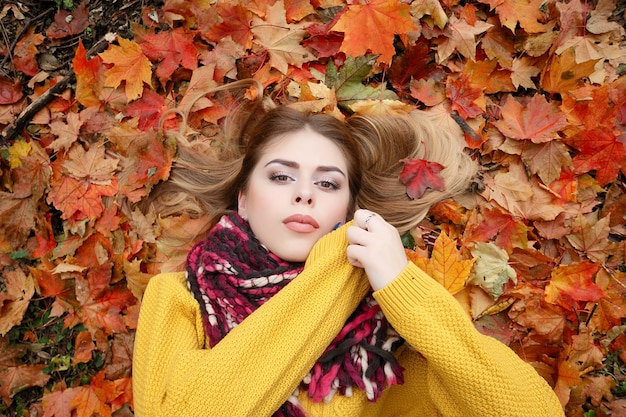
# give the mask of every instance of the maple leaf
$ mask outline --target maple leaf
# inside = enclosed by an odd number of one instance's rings
[[[335,55],[339,50],[343,41],[343,37],[340,33],[331,31],[331,27],[336,23],[332,20],[325,24],[313,24],[307,27],[307,31],[309,35],[302,43],[304,47],[309,47],[317,52],[316,55],[318,59],[320,58],[331,57]]]
[[[592,261],[600,263],[604,263],[607,257],[615,248],[614,243],[609,240],[609,232],[610,234],[609,223],[610,217],[606,216],[600,219],[594,218],[590,218],[580,215],[572,222],[572,232],[566,236],[567,240],[577,249],[582,252]]]
[[[512,92],[517,91],[511,80],[511,74],[509,70],[501,68],[496,60],[477,60],[468,62],[463,70],[462,77],[468,77],[469,81],[468,86],[473,89],[478,89],[485,94],[493,94],[505,92]],[[486,106],[486,97],[482,95],[475,103],[480,106],[483,111]]]
[[[620,271],[616,271],[610,275],[605,269],[600,269],[596,276],[596,283],[605,292],[605,297],[599,300],[596,308],[595,313],[591,319],[591,325],[600,331],[605,333],[615,326],[621,326],[622,318],[626,316],[626,300],[623,296],[623,283],[626,282],[626,274]],[[626,358],[626,348],[621,354]]]
[[[325,84],[330,88],[334,89],[338,104],[342,107],[348,107],[357,100],[376,99],[390,99],[394,100],[398,98],[396,94],[392,91],[370,85],[364,85],[362,81],[368,77],[376,60],[374,56],[369,55],[356,58],[348,57],[339,70],[332,61],[329,61],[326,67],[325,80]]]
[[[269,52],[269,64],[284,74],[287,73],[289,64],[300,68],[305,63],[314,59],[314,55],[300,44],[306,33],[303,24],[288,24],[286,20],[286,13],[283,1],[277,0],[273,6],[267,6],[267,13],[265,21],[257,16],[253,17],[253,25],[251,29],[255,37],[255,42]]]
[[[104,82],[104,67],[102,64],[102,60],[98,55],[91,59],[87,59],[86,51],[80,38],[79,43],[72,61],[72,65],[76,76],[76,99],[86,107],[99,105],[100,101],[98,97],[98,89],[103,87]]]
[[[406,158],[401,160],[404,165],[399,177],[399,181],[403,184],[407,186],[407,195],[412,199],[418,199],[425,193],[427,188],[441,191],[445,190],[445,182],[440,173],[445,167],[439,163],[420,159],[412,159]]]
[[[74,388],[75,393],[74,397],[70,403],[70,407],[76,410],[77,417],[90,417],[94,415],[98,415],[102,417],[111,417],[112,413],[111,407],[107,403],[118,395],[113,382],[104,379],[104,371],[101,371],[94,377],[89,385],[82,386]]]
[[[47,147],[54,151],[67,150],[72,146],[79,136],[81,127],[83,123],[80,118],[80,114],[73,112],[69,112],[66,117],[66,123],[60,120],[56,120],[50,123],[50,132],[57,138]]]
[[[375,0],[363,4],[357,3],[349,5],[332,28],[332,30],[344,33],[344,38],[340,50],[349,56],[356,57],[364,55],[369,51],[373,54],[380,55],[377,62],[390,64],[395,52],[393,42],[395,34],[405,34],[416,29],[410,14],[410,6],[403,3],[389,0]]]
[[[496,209],[484,209],[482,215],[483,221],[475,228],[468,226],[465,232],[464,238],[468,241],[488,242],[496,237],[494,243],[508,253],[511,253],[514,247],[516,247],[524,249],[528,247],[528,236],[529,228],[522,222],[514,218],[509,214]]]
[[[626,156],[626,149],[624,145],[615,135],[612,130],[601,127],[593,130],[587,130],[580,133],[569,143],[581,152],[573,158],[573,162],[576,174],[586,173],[590,171],[595,171],[595,177],[600,186],[604,186],[614,180],[615,180]]]
[[[79,332],[74,341],[75,353],[72,361],[72,365],[79,363],[85,363],[92,359],[92,353],[95,348],[92,337],[91,333],[87,331]]]
[[[566,320],[560,308],[546,303],[542,301],[542,290],[527,283],[520,283],[513,291],[509,292],[509,295],[520,297],[511,306],[508,313],[509,317],[516,323],[529,329],[531,329],[530,334],[547,344],[556,343],[560,343],[562,338]]]
[[[426,0],[424,1],[412,2],[411,7],[411,14],[414,19],[421,20],[423,16],[427,15],[431,16],[435,25],[440,28],[443,29],[448,21],[448,17],[442,7],[440,2],[436,0]]]
[[[455,79],[449,77],[446,82],[446,96],[451,100],[451,109],[458,112],[459,115],[464,119],[476,117],[484,112],[485,105],[484,96],[481,88],[472,88],[469,84],[469,78],[466,76],[462,76]]]
[[[598,270],[599,265],[584,261],[579,263],[568,265],[560,265],[552,272],[550,281],[545,289],[545,298],[548,303],[558,305],[567,310],[574,311],[578,301],[597,301],[605,295],[600,287],[592,281],[593,277]]]
[[[601,34],[615,31],[618,36],[624,36],[624,27],[618,22],[614,21],[610,21],[616,7],[616,0],[599,0],[594,10],[590,11],[586,24],[586,29],[593,34]]]
[[[47,201],[55,206],[63,213],[61,218],[66,219],[74,218],[76,220],[87,219],[97,219],[101,214],[103,209],[101,197],[106,196],[111,196],[117,194],[117,181],[114,177],[109,185],[93,184],[83,179],[78,179],[68,175],[64,175],[60,166],[63,161],[53,164],[53,174],[51,182],[52,189],[47,197]]]
[[[0,75],[0,104],[9,104],[16,103],[23,98],[22,84],[18,81],[12,81],[8,78]]]
[[[20,71],[29,76],[35,76],[39,71],[39,65],[36,59],[36,57],[39,52],[37,46],[41,45],[45,40],[44,36],[39,33],[35,33],[35,27],[31,26],[23,36],[19,40],[16,44],[14,50],[14,55],[12,61],[18,71]]]
[[[105,73],[105,87],[117,88],[123,82],[125,82],[125,94],[129,101],[136,99],[142,94],[144,82],[150,86],[152,73],[150,60],[143,53],[140,46],[134,41],[118,37],[118,41],[119,45],[110,45],[109,49],[99,54],[104,62],[113,65]]]
[[[461,260],[456,245],[455,241],[449,238],[447,234],[443,231],[437,238],[434,245],[430,259],[417,260],[414,252],[409,251],[409,255],[413,254],[412,260],[430,276],[438,282],[453,295],[459,292],[464,288],[475,260]]]
[[[215,74],[214,78],[220,80],[226,78],[237,79],[237,61],[245,56],[245,52],[244,48],[229,37],[228,38],[223,39],[210,51],[202,59],[202,63],[206,66],[214,64],[215,68]]]
[[[157,61],[158,63],[155,74],[163,87],[167,83],[174,72],[179,66],[191,70],[197,69],[197,57],[198,51],[193,42],[194,32],[181,28],[176,28],[169,31],[163,31],[156,34],[150,34],[143,37],[143,41],[141,48],[145,55],[152,61]]]
[[[419,80],[412,80],[410,84],[410,92],[411,96],[428,106],[435,106],[442,103],[446,99],[444,86],[432,79],[426,80],[423,79]]]
[[[62,10],[57,11],[54,17],[54,22],[50,25],[46,31],[46,35],[49,39],[56,40],[75,35],[81,34],[89,25],[89,11],[83,2],[72,11]]]
[[[520,144],[523,148],[520,155],[533,174],[537,174],[544,184],[550,185],[561,177],[562,169],[565,166],[572,166],[573,162],[566,146],[561,141],[552,141],[538,144],[532,143],[526,143]]]
[[[54,385],[51,391],[45,390],[42,399],[42,404],[44,411],[43,417],[72,417],[72,409],[70,405],[77,393],[77,389],[67,389],[65,381],[62,380]]]
[[[16,366],[10,366],[0,371],[0,396],[7,405],[11,405],[13,396],[24,389],[37,386],[42,387],[48,382],[50,376],[43,373],[45,365],[20,365]]]
[[[144,131],[157,127],[159,119],[162,113],[167,110],[164,97],[150,89],[146,88],[140,98],[129,104],[124,110],[124,114],[125,114],[131,117],[139,117],[138,128]]]
[[[562,102],[561,107],[567,118],[570,125],[568,130],[572,135],[576,133],[580,130],[592,130],[600,126],[608,128],[614,127],[617,119],[618,110],[620,106],[611,99],[611,92],[608,85],[600,86],[585,86],[569,92],[562,97]]]
[[[492,243],[477,242],[471,252],[475,259],[474,266],[468,282],[481,287],[496,301],[503,293],[503,287],[510,281],[517,282],[516,273],[514,269],[509,265],[507,252]]]
[[[527,33],[538,33],[547,31],[546,25],[539,22],[546,20],[542,11],[542,0],[481,0],[482,3],[489,4],[492,10],[495,9],[498,16],[503,26],[507,27],[511,32],[515,33],[515,29],[518,23]]]
[[[540,74],[541,70],[542,69],[532,64],[535,61],[528,57],[513,58],[511,69],[512,70],[511,77],[512,82],[517,90],[521,87],[529,89],[536,89],[535,82],[531,79]]]
[[[570,399],[571,388],[580,384],[581,380],[578,369],[566,360],[559,361],[557,380],[554,389],[555,393],[562,404],[567,404]]]
[[[92,184],[105,185],[111,185],[114,174],[118,164],[118,159],[108,158],[105,157],[105,149],[103,145],[92,145],[86,152],[82,146],[74,146],[69,150],[66,160],[61,164],[67,173],[75,178],[87,180]]]
[[[222,22],[211,25],[207,25],[207,30],[202,33],[207,39],[216,42],[221,42],[224,38],[230,37],[235,42],[242,46],[246,50],[252,47],[253,34],[250,28],[252,21],[252,14],[248,8],[241,4],[237,4],[221,2],[217,4],[217,12]]]
[[[459,19],[452,14],[444,32],[445,37],[437,40],[438,46],[436,54],[438,63],[440,64],[450,57],[455,50],[465,57],[475,61],[476,59],[476,41],[475,36],[481,34],[493,26],[488,23],[479,21],[472,25],[468,24],[464,19]]]
[[[11,328],[20,324],[34,294],[34,281],[32,275],[27,275],[20,269],[9,270],[5,269],[2,274],[4,291],[0,293],[0,336],[5,336]]]
[[[595,71],[596,60],[592,60],[577,64],[575,57],[575,48],[570,47],[561,54],[552,56],[549,64],[545,65],[542,72],[540,80],[541,87],[548,92],[562,94],[577,88],[582,84],[582,80],[587,77]]]
[[[511,138],[520,140],[529,139],[535,143],[540,143],[549,141],[557,137],[557,133],[567,125],[567,121],[565,115],[561,113],[555,105],[549,102],[540,94],[535,94],[527,103],[523,103],[512,96],[508,96],[502,108],[502,118],[494,123],[499,130],[506,136]]]
[[[343,116],[337,107],[337,100],[334,91],[329,88],[323,83],[317,83],[309,82],[305,84],[299,84],[298,87],[300,89],[299,93],[294,94],[294,97],[298,97],[299,101],[291,104],[289,106],[303,112],[309,111],[312,112],[325,112],[333,115],[341,120]]]
[[[20,198],[10,193],[0,192],[0,231],[2,231],[3,238],[7,239],[10,243],[13,249],[18,249],[28,237],[35,226],[35,221],[37,217],[37,208],[32,198]]]

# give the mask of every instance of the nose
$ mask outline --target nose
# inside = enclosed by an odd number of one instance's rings
[[[312,192],[310,189],[301,188],[296,191],[294,201],[295,204],[305,204],[311,206],[314,204]]]

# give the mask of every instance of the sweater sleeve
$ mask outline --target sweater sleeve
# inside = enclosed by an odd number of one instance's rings
[[[565,414],[554,392],[543,378],[509,348],[495,339],[479,333],[459,304],[443,287],[411,262],[393,282],[373,294],[389,321],[406,341],[425,358],[427,369],[428,391],[434,405],[443,417],[479,417],[488,416],[511,417],[533,416],[538,417],[557,417]]]
[[[361,271],[354,268],[345,261],[345,228],[341,228],[321,239],[314,248],[301,274],[231,331],[212,350],[204,347],[205,338],[198,304],[187,289],[183,274],[155,276],[150,282],[143,298],[135,342],[133,366],[133,380],[135,412],[138,417],[184,416],[269,416],[286,401],[341,328],[345,321],[369,289],[367,279]]]

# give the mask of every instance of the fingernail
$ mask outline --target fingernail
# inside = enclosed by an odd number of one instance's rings
[[[339,228],[342,224],[342,222],[338,222],[334,227],[332,230],[335,230]]]

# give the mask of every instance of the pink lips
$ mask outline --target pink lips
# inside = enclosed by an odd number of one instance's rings
[[[319,224],[317,223],[315,219],[307,215],[298,214],[287,217],[283,221],[287,228],[293,231],[301,233],[309,233],[314,231],[319,228]]]

